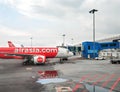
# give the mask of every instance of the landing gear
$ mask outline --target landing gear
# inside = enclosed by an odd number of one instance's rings
[[[25,58],[25,59],[23,63],[23,65],[29,65],[34,64],[33,59],[32,61],[32,57],[29,57]]]
[[[63,62],[65,59],[67,62],[68,58],[63,58]]]
[[[69,59],[67,58],[60,58],[60,62],[61,64],[65,62],[63,61],[67,61]]]
[[[63,63],[63,59],[61,57],[60,59],[60,63],[62,64]]]
[[[29,60],[27,60],[23,62],[23,65],[33,65],[34,64],[33,61]]]
[[[29,60],[25,60],[23,63],[23,65],[28,65],[29,64]]]

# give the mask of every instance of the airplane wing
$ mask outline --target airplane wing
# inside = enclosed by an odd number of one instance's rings
[[[33,56],[33,54],[10,54],[6,53],[7,55],[16,56],[24,56],[22,57],[29,56]]]
[[[20,56],[24,59],[26,60],[22,63],[24,64],[33,63],[35,64],[44,63],[46,62],[46,56],[42,55],[34,54],[12,54],[8,53],[7,55],[16,56]]]
[[[31,57],[35,55],[31,54],[22,54],[10,53],[6,52],[8,53],[4,52],[0,52],[0,54],[4,54],[8,56],[20,56],[24,58],[27,57]],[[36,55],[37,55],[37,54],[36,53]]]

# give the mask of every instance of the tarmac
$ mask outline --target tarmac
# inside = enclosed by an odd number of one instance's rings
[[[40,71],[57,70],[59,74],[59,78],[67,79],[73,82],[71,82],[73,86],[71,87],[72,89],[76,87],[74,86],[79,83],[83,83],[86,87],[86,89],[90,91],[88,92],[120,92],[120,64],[112,64],[108,61],[110,60],[84,60],[77,58],[76,60],[75,58],[67,61],[64,61],[62,64],[58,62],[60,60],[58,59],[52,59],[45,65],[22,65],[22,61],[24,60],[8,59],[0,59],[0,92],[54,92],[52,91],[54,88],[54,91],[55,92],[55,87],[56,87],[61,84],[57,83],[41,84],[36,82],[40,77],[39,73],[37,72]],[[99,89],[99,91],[93,91],[93,88],[96,87],[96,90]],[[65,85],[65,83],[67,88],[68,82],[64,82],[63,84]],[[80,91],[75,91],[78,92],[82,92]],[[107,90],[105,91],[102,90]],[[87,92],[89,91],[85,91]],[[62,84],[61,85],[62,87]]]

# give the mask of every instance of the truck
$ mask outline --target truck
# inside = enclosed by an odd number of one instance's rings
[[[116,56],[111,56],[110,62],[113,64],[120,64],[120,49],[118,50],[116,50],[115,55]]]
[[[99,52],[99,57],[104,57],[104,59],[109,59],[110,61],[110,63],[115,64],[120,64],[120,49],[107,49],[103,50]]]
[[[115,57],[117,58],[113,57],[115,58],[111,58],[110,62],[113,64],[120,64],[120,57]]]

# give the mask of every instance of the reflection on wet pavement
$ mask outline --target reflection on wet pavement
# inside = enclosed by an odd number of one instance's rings
[[[51,89],[52,87],[54,85],[53,89],[52,89],[51,90],[61,90],[59,89],[64,90],[62,89],[67,90],[67,89],[70,90],[72,89],[73,90],[68,92],[116,92],[118,91],[113,91],[114,89],[118,84],[120,80],[120,78],[117,78],[119,79],[115,81],[117,82],[113,83],[113,86],[112,84],[111,89],[103,88],[106,87],[109,82],[115,77],[116,77],[116,74],[105,74],[101,75],[97,74],[93,75],[87,74],[81,77],[82,78],[78,81],[74,81],[69,79],[60,78],[59,74],[57,70],[48,70],[44,71],[38,71],[38,73],[40,77],[36,82],[42,84],[47,85],[46,87],[48,87],[48,85],[52,85],[51,86]],[[101,88],[99,84],[99,87],[97,84],[101,82],[103,80],[105,81],[101,84]],[[57,92],[57,91],[51,91],[53,92]],[[84,90],[84,91],[81,90],[85,89]]]

